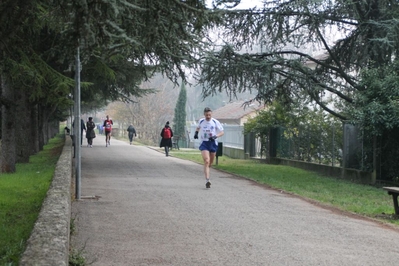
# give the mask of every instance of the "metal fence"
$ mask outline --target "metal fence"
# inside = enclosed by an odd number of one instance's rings
[[[275,153],[275,157],[309,162],[334,166],[342,166],[343,144],[343,131],[341,127],[332,126],[328,128],[314,127],[309,127],[307,124],[300,127],[292,129],[281,127],[276,128],[271,131],[272,133],[267,141],[269,145],[265,148],[268,149],[266,154],[271,154]],[[274,146],[275,151],[269,149]],[[269,144],[274,141],[273,145]]]
[[[263,139],[255,137],[255,134],[248,134],[244,136],[244,127],[236,125],[223,125],[225,134],[218,141],[223,142],[223,146],[242,149],[252,157],[259,158],[265,158],[270,154],[274,157],[290,159],[335,166],[342,166],[343,148],[343,130],[342,126],[332,125],[329,127],[311,127],[307,125],[292,129],[281,127],[275,128],[271,130],[268,136],[263,137]],[[194,143],[194,148],[198,148],[199,144],[199,140],[192,140],[196,127],[195,123],[190,126],[190,138]]]

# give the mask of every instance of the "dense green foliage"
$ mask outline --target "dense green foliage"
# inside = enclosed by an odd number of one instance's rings
[[[49,138],[45,133],[49,123],[65,120],[73,103],[73,89],[75,85],[75,56],[79,47],[81,66],[81,99],[83,109],[98,108],[114,100],[128,101],[133,97],[140,97],[152,91],[142,89],[137,85],[159,71],[175,82],[181,79],[185,81],[185,69],[196,67],[199,55],[207,44],[206,29],[213,17],[206,9],[204,1],[109,0],[101,1],[76,0],[32,1],[15,1],[5,0],[0,3],[0,20],[2,24],[0,31],[0,64],[1,94],[0,94],[2,125],[10,134],[2,133],[1,172],[15,172],[15,163],[18,159],[16,154],[26,154],[24,160],[44,145]],[[26,143],[33,143],[38,147],[16,150],[14,144],[22,142],[21,136],[13,134],[18,124],[25,124],[30,120],[35,120],[30,124],[39,126],[28,130],[32,139],[28,139]]]
[[[288,105],[298,98],[303,102],[313,102],[328,112],[341,119],[351,119],[351,114],[344,111],[341,106],[352,105],[357,93],[362,93],[364,87],[359,82],[359,70],[390,64],[397,55],[399,45],[397,41],[398,34],[396,17],[399,13],[399,5],[397,1],[389,0],[349,0],[330,1],[292,0],[281,1],[262,1],[264,5],[252,10],[219,10],[223,18],[220,33],[224,42],[222,47],[208,53],[199,79],[204,85],[204,95],[210,95],[225,90],[229,93],[233,94],[247,90],[257,90],[257,99],[268,103],[277,98],[284,99],[284,103]],[[335,99],[335,106],[321,96],[326,93]]]
[[[386,180],[398,182],[399,168],[397,164],[397,159],[399,155],[399,101],[399,63],[396,59],[392,64],[376,68],[366,69],[361,72],[361,80],[360,84],[364,87],[364,91],[356,95],[354,105],[347,110],[353,115],[353,123],[355,123],[360,127],[365,143],[374,143],[380,148],[374,151],[378,159],[375,168],[380,178]],[[367,167],[373,169],[373,164],[371,160],[373,153],[369,145],[365,145],[364,152],[365,161],[369,161]]]
[[[25,55],[28,60],[33,56],[41,59],[40,65],[52,67],[55,71],[38,72],[35,76],[43,78],[61,74],[73,78],[74,72],[73,65],[77,47],[81,47],[82,75],[82,81],[90,82],[91,87],[85,86],[82,93],[82,101],[86,103],[97,100],[95,96],[100,95],[102,105],[107,100],[127,100],[130,95],[134,96],[141,95],[138,85],[143,79],[147,79],[156,71],[162,72],[175,81],[179,77],[185,78],[182,68],[184,64],[189,67],[196,63],[195,54],[202,49],[203,41],[204,22],[207,21],[204,4],[200,1],[181,2],[177,1],[144,1],[140,0],[130,1],[116,1],[110,0],[98,2],[86,1],[55,1],[51,2],[38,0],[30,3],[34,7],[29,13],[37,24],[24,24],[20,34],[31,31],[33,26],[37,27],[37,31],[41,33],[39,38],[34,34],[25,37],[30,42],[22,42],[12,48],[18,51],[22,51],[26,48],[32,53]],[[28,71],[37,71],[37,65],[31,65]],[[14,44],[14,39],[9,39],[10,45]],[[8,59],[11,54],[7,53],[3,56]],[[47,82],[47,84],[59,84],[60,82]],[[67,90],[64,94],[68,95],[71,90]],[[27,67],[23,61],[22,66]],[[70,88],[75,84],[71,83]],[[42,91],[39,85],[38,90]]]
[[[364,130],[373,135],[380,135],[387,129],[399,128],[399,60],[390,65],[377,68],[368,69],[363,71],[361,77],[361,85],[365,88],[363,92],[356,95],[355,107],[351,110],[354,115],[354,121],[358,121]]]
[[[394,0],[283,0],[262,1],[258,8],[242,10],[230,10],[222,9],[218,11],[221,15],[219,35],[223,41],[213,51],[209,51],[203,61],[203,72],[198,76],[205,96],[224,91],[232,95],[245,91],[255,91],[257,96],[252,99],[269,104],[276,100],[286,106],[296,106],[299,101],[304,106],[317,106],[343,121],[353,123],[361,129],[364,149],[362,161],[376,162],[366,169],[377,172],[378,178],[389,180],[398,176],[399,169],[393,160],[387,161],[388,157],[396,159],[398,147],[397,127],[396,82],[399,78],[396,68],[399,48],[399,23],[397,19],[399,12],[399,2]]]
[[[262,111],[255,117],[249,120],[244,126],[244,133],[254,133],[260,140],[262,144],[262,154],[267,157],[274,156],[304,161],[320,163],[339,166],[342,158],[343,139],[342,122],[330,115],[318,110],[306,107],[296,108],[287,108],[278,102],[274,102],[268,109]],[[270,142],[272,142],[275,150],[270,150]]]
[[[1,171],[14,171],[15,161],[26,160],[46,143],[49,124],[65,119],[72,104],[75,71],[74,64],[76,49],[80,47],[82,67],[82,106],[84,110],[98,108],[113,100],[129,101],[151,92],[139,88],[140,82],[149,78],[156,72],[161,72],[173,81],[186,80],[186,70],[199,69],[199,82],[204,85],[203,97],[226,91],[231,97],[243,91],[255,91],[257,95],[254,100],[270,103],[277,100],[285,106],[295,106],[299,101],[304,106],[318,106],[339,119],[352,122],[362,127],[367,141],[372,144],[370,158],[378,153],[373,138],[381,136],[380,147],[393,147],[386,142],[396,143],[397,118],[396,95],[398,45],[398,25],[399,3],[395,0],[268,0],[252,9],[233,9],[241,0],[213,0],[209,9],[202,0],[177,1],[173,0],[106,0],[102,1],[62,0],[47,1],[5,0],[0,2],[0,75],[2,92],[0,96],[2,129],[7,131],[2,140]],[[24,143],[17,125],[30,122],[26,143],[35,143],[34,147],[14,147],[15,143]],[[208,45],[217,33],[218,39],[211,50]],[[387,179],[397,176],[397,170],[391,169]],[[394,156],[395,147],[386,154]],[[386,162],[385,157],[375,161]]]

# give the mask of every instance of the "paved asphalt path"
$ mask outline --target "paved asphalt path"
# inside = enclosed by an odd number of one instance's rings
[[[83,248],[87,261],[97,265],[171,265],[175,266],[206,265],[361,265],[399,265],[399,232],[387,226],[322,208],[296,197],[263,187],[253,182],[211,169],[212,188],[206,190],[201,165],[165,155],[148,147],[131,145],[122,141],[112,140],[110,147],[106,148],[101,137],[96,139],[93,148],[82,147],[82,197],[99,196],[99,200],[87,199],[73,202],[72,210],[76,232],[72,238],[72,244],[78,249]]]

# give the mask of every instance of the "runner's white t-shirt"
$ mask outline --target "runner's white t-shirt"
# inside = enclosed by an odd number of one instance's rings
[[[199,133],[199,138],[201,141],[209,141],[209,138],[215,135],[224,130],[223,127],[219,121],[213,118],[211,118],[209,122],[205,118],[201,118],[198,123],[197,128],[200,128]],[[217,141],[216,139],[216,143],[217,145]]]

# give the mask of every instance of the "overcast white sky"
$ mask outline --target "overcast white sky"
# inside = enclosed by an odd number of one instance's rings
[[[240,9],[251,8],[256,6],[258,5],[260,6],[261,4],[261,0],[241,0],[241,3],[235,8]],[[211,6],[212,0],[207,0],[209,6],[210,4]]]
[[[261,5],[261,1],[255,0],[241,0],[241,3],[236,7],[239,9],[250,8],[254,7],[258,5],[259,6]]]

